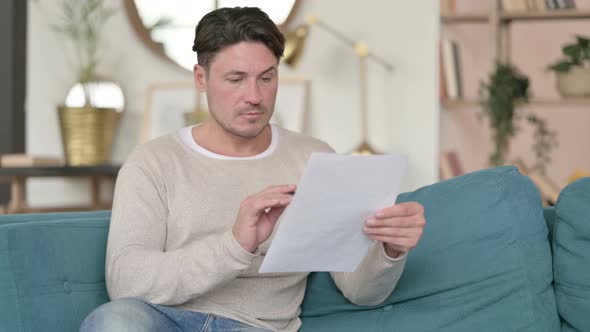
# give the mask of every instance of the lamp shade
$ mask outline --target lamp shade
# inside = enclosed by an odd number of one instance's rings
[[[309,29],[309,25],[304,24],[297,27],[294,31],[290,31],[285,34],[285,48],[282,60],[283,62],[292,67],[296,67],[298,64],[303,54],[306,39],[308,35]]]

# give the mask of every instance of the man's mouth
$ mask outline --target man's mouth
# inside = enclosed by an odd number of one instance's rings
[[[257,111],[251,111],[249,112],[241,113],[241,116],[245,117],[249,119],[254,119],[259,117],[263,115],[263,112]]]

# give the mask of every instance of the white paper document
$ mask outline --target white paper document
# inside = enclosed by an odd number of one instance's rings
[[[258,272],[309,272],[316,271],[349,272],[354,271],[366,255],[373,242],[363,231],[365,220],[380,209],[393,205],[399,192],[400,183],[405,172],[407,159],[404,155],[384,155],[356,156],[325,153],[313,153],[308,162],[293,199],[284,212],[275,232],[274,237]]]

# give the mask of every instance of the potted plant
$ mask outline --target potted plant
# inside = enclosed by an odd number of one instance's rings
[[[118,122],[120,114],[116,109],[98,107],[94,97],[100,79],[97,70],[100,60],[101,33],[106,22],[115,13],[114,9],[105,7],[103,0],[62,0],[60,5],[61,15],[59,22],[53,25],[53,30],[64,36],[72,44],[76,61],[74,69],[77,81],[82,87],[84,98],[84,105],[80,107],[61,105],[58,108],[66,164],[74,166],[105,164],[110,161],[114,131]]]
[[[532,168],[544,174],[546,169],[546,165],[550,162],[550,151],[557,146],[556,134],[547,127],[545,120],[531,113],[524,113],[519,106],[528,103],[528,97],[529,79],[513,66],[497,62],[488,82],[482,82],[480,86],[480,103],[483,109],[480,115],[488,118],[493,134],[494,150],[490,156],[489,161],[490,165],[495,166],[506,164],[511,139],[515,136],[519,129],[518,123],[524,116],[529,123],[535,127],[533,150],[535,154],[536,162]]]
[[[576,42],[563,46],[562,51],[564,58],[549,66],[548,69],[554,71],[556,74],[557,89],[562,97],[586,97],[590,96],[590,39],[580,36],[576,36]]]

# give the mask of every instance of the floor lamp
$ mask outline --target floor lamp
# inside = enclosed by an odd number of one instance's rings
[[[368,143],[368,111],[367,88],[367,59],[371,58],[381,65],[387,70],[391,72],[395,68],[389,62],[371,52],[365,43],[356,41],[350,38],[323,22],[314,16],[309,16],[304,23],[298,26],[295,30],[285,33],[286,41],[283,62],[292,67],[296,67],[302,56],[306,39],[312,26],[319,27],[338,39],[352,47],[359,59],[360,106],[361,112],[361,143],[353,150],[353,154],[369,155],[379,153]]]

